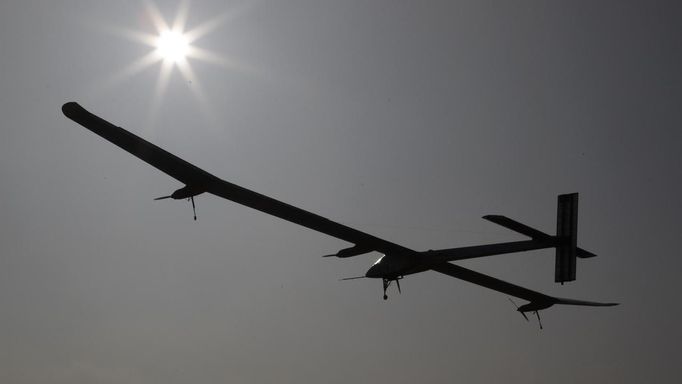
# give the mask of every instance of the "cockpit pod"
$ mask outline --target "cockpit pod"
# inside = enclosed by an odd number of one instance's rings
[[[369,278],[381,278],[391,280],[395,280],[402,277],[404,275],[408,274],[413,267],[414,262],[409,257],[391,254],[389,255],[383,255],[378,259],[375,262],[366,272],[365,276]]]

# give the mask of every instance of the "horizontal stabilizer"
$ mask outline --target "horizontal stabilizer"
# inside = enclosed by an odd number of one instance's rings
[[[576,256],[579,258],[589,258],[596,257],[597,255],[591,252],[585,250],[581,248],[577,248]]]
[[[531,238],[533,242],[549,247],[555,247],[556,251],[555,262],[555,281],[561,283],[576,280],[576,258],[591,258],[596,256],[595,254],[577,247],[578,201],[578,193],[558,195],[557,214],[557,231],[555,236],[545,233],[502,215],[487,215],[482,218]]]
[[[484,219],[514,231],[530,237],[535,240],[550,240],[552,236],[509,218],[505,216],[499,215],[487,215],[482,217]]]
[[[509,218],[501,215],[487,215],[482,217],[484,219],[524,235],[530,237],[534,240],[543,241],[554,241],[557,239],[552,236]],[[576,256],[579,258],[590,258],[595,257],[598,255],[580,248],[576,248]]]

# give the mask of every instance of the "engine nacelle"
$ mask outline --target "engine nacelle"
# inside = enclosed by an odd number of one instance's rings
[[[551,300],[537,300],[539,301],[534,301],[523,305],[519,307],[518,306],[518,311],[522,313],[527,312],[533,312],[545,309],[550,307],[554,304],[556,303]]]
[[[359,255],[368,253],[374,251],[374,248],[359,245],[355,245],[355,246],[343,249],[337,252],[336,254],[326,255],[323,257],[330,257],[335,256],[341,258],[345,258]]]
[[[199,186],[187,185],[186,186],[173,192],[170,196],[171,198],[179,200],[182,199],[186,199],[200,194],[206,191]]]

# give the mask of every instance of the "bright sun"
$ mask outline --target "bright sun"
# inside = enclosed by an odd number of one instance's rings
[[[180,32],[172,30],[166,30],[161,32],[156,42],[156,48],[159,55],[165,60],[175,63],[184,60],[189,50],[189,43],[186,36]]]
[[[151,50],[131,63],[107,80],[107,84],[114,84],[132,76],[155,64],[160,63],[160,69],[151,100],[149,111],[150,121],[152,125],[168,85],[172,73],[176,68],[186,83],[188,88],[194,95],[207,116],[211,116],[208,100],[190,62],[197,60],[211,63],[233,70],[241,67],[234,62],[211,51],[197,47],[194,42],[221,26],[228,17],[233,17],[236,10],[220,13],[214,18],[189,29],[186,28],[189,11],[189,0],[181,0],[174,19],[170,22],[166,21],[153,0],[143,0],[150,21],[156,33],[151,33],[123,28],[114,28],[114,31],[125,37],[149,46]]]

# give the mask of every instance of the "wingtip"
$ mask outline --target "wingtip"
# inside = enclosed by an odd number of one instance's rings
[[[576,305],[581,306],[604,307],[608,307],[620,305],[620,303],[610,302],[598,302],[579,300],[574,299],[558,298],[553,298],[556,300],[553,304],[557,304]]]
[[[494,221],[504,217],[505,216],[500,215],[496,215],[491,214],[487,215],[482,216],[483,219],[494,222]]]
[[[77,102],[71,101],[62,105],[61,109],[63,114],[68,117],[72,116],[83,109]]]

